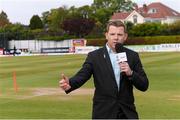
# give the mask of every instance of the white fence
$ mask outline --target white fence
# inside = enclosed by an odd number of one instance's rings
[[[152,45],[135,45],[125,46],[128,48],[138,52],[169,52],[178,51],[176,52],[180,51],[180,44],[178,43],[174,44],[166,44]]]
[[[28,51],[40,53],[41,52],[41,48],[51,48],[66,47],[72,47],[73,41],[73,40],[56,41],[55,41],[39,40],[13,40],[9,42],[9,48],[12,49],[13,49],[15,45],[16,49],[27,49]]]
[[[38,40],[13,40],[9,42],[9,48],[12,49],[13,49],[15,45],[16,49],[26,49],[31,52],[36,53],[40,53],[42,48],[54,48],[67,47],[72,48],[74,43],[73,44],[73,40],[56,41]],[[150,45],[130,45],[125,47],[129,47],[128,48],[138,52],[165,52],[176,51],[180,51],[180,44],[178,43],[176,44],[168,44]],[[92,49],[96,49],[98,48],[84,47],[76,47],[75,52],[76,53],[82,54],[92,50]]]

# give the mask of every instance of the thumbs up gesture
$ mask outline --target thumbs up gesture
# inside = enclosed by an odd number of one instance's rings
[[[61,88],[65,91],[69,90],[71,87],[69,84],[69,78],[67,77],[63,74],[61,76],[62,79],[59,81],[59,84],[60,88]]]

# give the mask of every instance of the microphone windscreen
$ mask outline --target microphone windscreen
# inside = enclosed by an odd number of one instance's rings
[[[115,49],[117,53],[123,52],[123,44],[119,43],[118,42],[115,46]]]

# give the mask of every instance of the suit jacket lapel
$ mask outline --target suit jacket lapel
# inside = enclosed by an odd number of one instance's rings
[[[104,58],[107,64],[107,66],[113,79],[115,80],[114,72],[112,66],[110,58],[107,50],[106,46],[103,47],[104,54]]]

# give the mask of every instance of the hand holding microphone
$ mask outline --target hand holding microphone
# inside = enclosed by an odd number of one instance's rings
[[[115,49],[117,53],[117,62],[119,63],[122,74],[124,74],[128,76],[131,76],[133,72],[129,66],[128,62],[127,64],[127,59],[126,52],[123,51],[123,45],[121,43],[117,43],[115,46]]]
[[[69,83],[69,78],[67,77],[63,74],[62,75],[61,74],[62,78],[59,82],[59,84],[60,88],[61,88],[65,91],[69,90],[71,87]]]
[[[133,72],[130,68],[128,63],[126,62],[122,62],[120,63],[119,63],[121,70],[121,72],[125,73],[127,76],[131,76]]]

